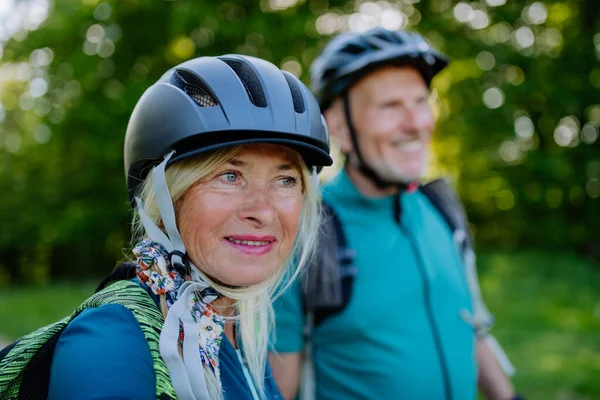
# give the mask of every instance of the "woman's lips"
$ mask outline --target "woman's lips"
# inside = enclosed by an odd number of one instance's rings
[[[273,247],[277,239],[273,236],[238,235],[225,237],[225,241],[234,248],[246,254],[259,256],[268,253]]]

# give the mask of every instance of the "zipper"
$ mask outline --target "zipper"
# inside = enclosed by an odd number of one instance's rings
[[[445,400],[453,400],[453,397],[450,385],[450,378],[447,364],[441,341],[440,333],[433,314],[433,308],[431,302],[431,286],[426,274],[425,264],[418,246],[415,239],[411,233],[400,221],[401,207],[401,194],[399,194],[394,204],[394,217],[400,229],[406,236],[414,253],[423,284],[423,293],[425,308],[428,320],[434,340],[434,344],[440,365],[444,386]]]

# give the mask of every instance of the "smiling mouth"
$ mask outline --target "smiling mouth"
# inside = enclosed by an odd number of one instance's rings
[[[406,152],[419,151],[423,149],[423,145],[424,144],[419,141],[414,141],[410,142],[397,142],[393,144],[396,149],[400,151]]]
[[[238,239],[231,237],[225,237],[225,241],[231,246],[244,254],[251,256],[261,256],[266,254],[270,252],[274,247],[277,240],[275,237],[266,237],[261,240],[255,240],[257,238],[252,238],[254,240],[242,239]]]
[[[257,241],[243,240],[239,240],[227,237],[226,239],[233,243],[241,245],[254,246],[264,246],[269,244],[273,242],[271,241]]]

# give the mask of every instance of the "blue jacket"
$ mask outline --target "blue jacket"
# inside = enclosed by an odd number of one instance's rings
[[[156,399],[156,380],[151,354],[141,329],[132,312],[119,304],[109,304],[94,308],[87,308],[67,326],[57,342],[52,363],[48,398],[53,400],[120,399]],[[225,335],[221,343],[219,355],[221,381],[224,392],[225,399],[241,399],[252,400],[253,398],[236,351]],[[268,399],[281,399],[268,365],[265,386]]]

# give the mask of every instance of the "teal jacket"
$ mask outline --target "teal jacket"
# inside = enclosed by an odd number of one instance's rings
[[[350,248],[356,251],[354,262],[357,272],[350,301],[345,309],[314,328],[310,337],[315,374],[316,400],[339,399],[467,400],[476,398],[475,334],[467,316],[472,315],[472,306],[463,265],[448,225],[426,196],[418,191],[402,195],[400,225],[393,218],[397,196],[369,199],[361,195],[343,172],[322,189],[324,201],[334,209],[343,227]],[[276,350],[283,353],[301,351],[305,345],[304,329],[305,321],[300,290],[296,283],[276,303]]]

